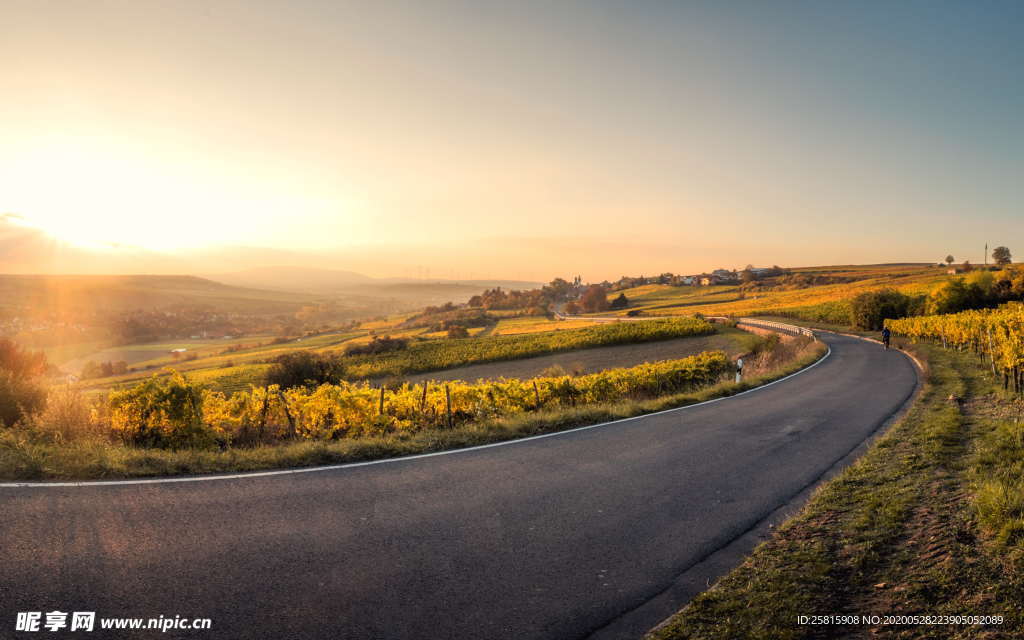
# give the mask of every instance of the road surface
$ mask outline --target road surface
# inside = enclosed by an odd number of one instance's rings
[[[445,455],[306,473],[190,482],[58,487],[0,487],[0,637],[57,637],[57,633],[13,634],[16,611],[96,611],[98,617],[125,616],[211,618],[212,632],[141,632],[107,637],[321,639],[584,639],[665,590],[680,575],[801,492],[872,433],[909,399],[916,385],[916,371],[904,355],[861,340],[825,334],[832,354],[817,366],[766,388],[720,401],[565,434]]]

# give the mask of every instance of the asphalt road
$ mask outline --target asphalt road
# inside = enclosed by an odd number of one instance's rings
[[[768,387],[722,401],[560,435],[446,455],[307,473],[182,483],[0,488],[0,637],[57,637],[57,633],[13,634],[17,611],[97,611],[97,616],[200,617],[213,619],[211,633],[139,631],[135,636],[76,633],[68,637],[214,638],[559,639],[584,638],[665,590],[677,576],[790,500],[858,445],[906,402],[914,390],[917,375],[905,356],[853,338],[825,335],[832,356],[805,372]]]

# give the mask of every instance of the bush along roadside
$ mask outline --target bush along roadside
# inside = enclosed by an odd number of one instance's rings
[[[787,522],[738,567],[649,634],[648,640],[733,638],[786,639],[834,637],[945,638],[1007,638],[1024,636],[1024,483],[1024,439],[1021,428],[1024,405],[973,355],[924,344],[910,348],[927,365],[926,382],[917,403],[855,463],[820,488],[800,514]],[[842,615],[849,624],[811,624],[809,616]],[[929,625],[914,616],[936,616]]]
[[[291,390],[255,389],[248,394],[218,395],[215,403],[201,410],[214,418],[239,422],[213,427],[214,421],[198,419],[186,379],[163,379],[157,394],[118,394],[117,402],[93,411],[85,434],[76,438],[71,418],[46,414],[20,428],[0,431],[0,476],[9,479],[124,477],[253,470],[369,460],[470,446],[540,434],[672,408],[738,393],[794,372],[818,360],[826,348],[820,343],[805,341],[784,360],[766,351],[761,359],[770,369],[749,376],[741,383],[718,381],[732,366],[723,354],[712,352],[680,360],[582,376],[472,385],[447,383],[428,388],[425,400],[422,386],[404,387],[381,407],[381,391],[364,385]],[[342,409],[368,413],[366,419],[338,427]],[[124,428],[119,438],[103,437],[101,426],[108,424]],[[183,398],[191,409],[178,411],[165,403]],[[231,431],[237,447],[216,430]],[[180,438],[195,438],[194,446],[182,446]],[[81,416],[81,407],[71,407],[65,413]],[[221,446],[202,446],[220,437]],[[460,407],[449,416],[448,406]],[[162,437],[164,446],[151,446]]]

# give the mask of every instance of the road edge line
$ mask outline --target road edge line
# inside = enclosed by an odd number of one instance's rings
[[[761,390],[799,375],[814,368],[831,356],[831,347],[826,344],[827,352],[811,364],[783,377],[745,391],[696,403],[570,429],[468,447],[382,459],[329,465],[223,474],[197,475],[174,477],[123,479],[119,480],[88,480],[76,481],[0,482],[0,489],[60,487],[115,486],[229,480],[340,470],[389,463],[402,462],[445,455],[450,455],[515,444],[574,433],[629,422],[654,416],[678,412],[738,397]]]

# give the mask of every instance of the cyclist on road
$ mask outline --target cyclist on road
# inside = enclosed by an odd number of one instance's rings
[[[889,327],[883,327],[881,334],[884,347],[888,351],[890,344],[891,333]]]

